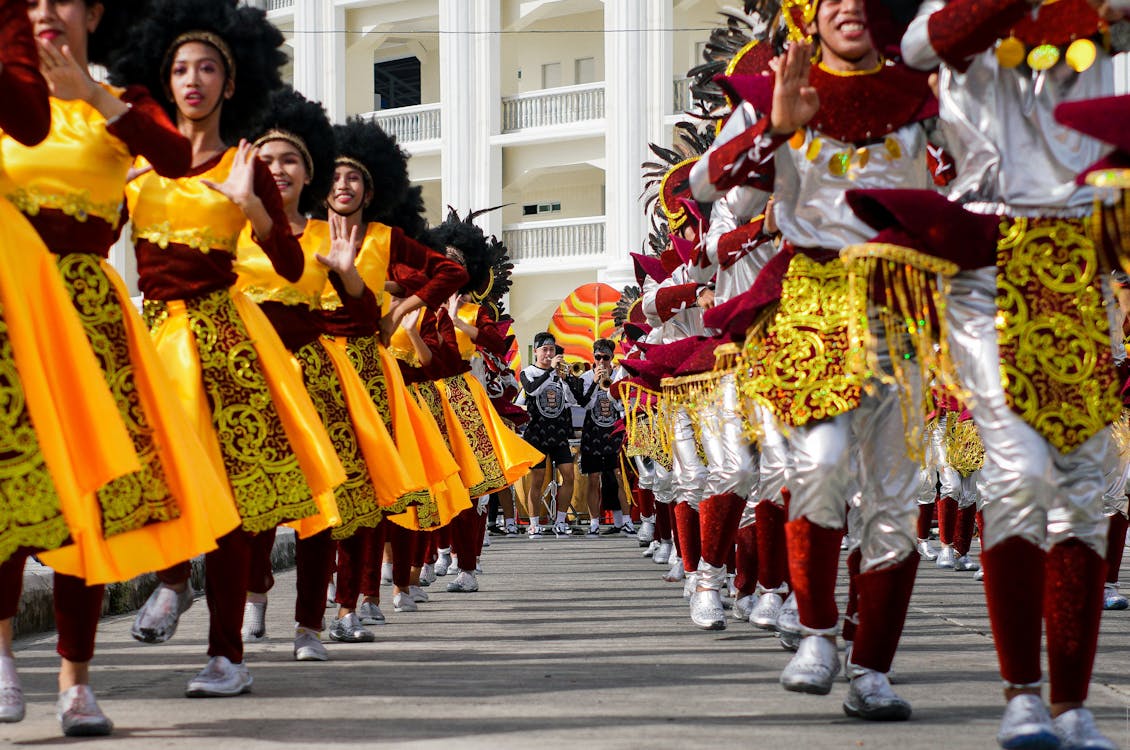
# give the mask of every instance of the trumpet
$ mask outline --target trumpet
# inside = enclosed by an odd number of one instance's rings
[[[599,387],[603,390],[610,390],[612,383],[612,379],[606,376],[599,381]]]
[[[582,377],[587,369],[583,362],[574,362],[570,367],[569,373],[574,377]]]

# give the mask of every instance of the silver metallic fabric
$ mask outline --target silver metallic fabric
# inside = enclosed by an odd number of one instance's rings
[[[1002,385],[996,328],[996,269],[992,267],[959,273],[952,281],[946,309],[951,353],[962,385],[969,393],[966,400],[985,446],[985,463],[981,472],[983,481],[985,534],[982,544],[986,549],[1014,535],[1046,548],[1072,538],[1079,539],[1105,556],[1107,522],[1103,514],[1103,493],[1107,486],[1106,476],[1117,464],[1117,453],[1109,429],[1099,432],[1069,454],[1062,454],[1008,407]]]
[[[924,464],[920,471],[920,480],[917,498],[920,505],[934,503],[936,495],[957,499],[960,492],[962,478],[959,472],[948,464],[945,445],[945,420],[941,420],[930,429],[927,435]],[[940,481],[940,491],[937,489]]]
[[[1090,214],[1094,191],[1074,184],[1080,172],[1112,149],[1107,146],[1055,121],[1054,108],[1062,102],[1114,95],[1114,73],[1112,59],[1100,44],[1094,65],[1078,74],[1062,60],[1046,71],[1035,71],[1024,65],[1013,68],[1001,67],[992,48],[975,56],[963,74],[943,64],[939,71],[940,121],[948,152],[955,158],[957,175],[948,197],[979,213],[1007,213],[1014,216],[1082,216]],[[941,63],[930,44],[927,31],[928,16],[945,6],[940,0],[929,0],[922,5],[901,43],[906,63],[926,71]]]
[[[1117,513],[1127,516],[1130,509],[1130,500],[1127,496],[1127,483],[1130,478],[1130,463],[1124,456],[1119,456],[1118,462],[1107,475],[1106,480],[1107,487],[1103,496],[1103,513],[1108,517]]]
[[[852,479],[857,476],[862,496],[859,534],[863,571],[890,566],[903,560],[915,549],[916,537],[918,465],[908,458],[905,442],[906,429],[898,385],[882,383],[875,380],[857,408],[833,418],[794,429],[788,437],[794,466],[790,479],[791,501],[789,507],[790,520],[805,518],[818,525],[829,528],[843,528],[846,522],[845,503],[853,493]],[[852,454],[858,450],[858,472],[852,472]],[[908,378],[915,391],[917,378]]]
[[[755,411],[760,425],[759,456],[759,480],[757,488],[757,499],[762,500],[770,500],[780,506],[784,505],[783,490],[786,486],[790,469],[790,455],[788,443],[771,411],[763,406],[757,404]]]
[[[645,456],[636,456],[632,457],[638,476],[638,486],[642,489],[653,489],[656,476],[655,473],[655,464],[651,459]]]
[[[696,509],[704,496],[708,478],[707,470],[699,455],[695,434],[690,416],[684,408],[679,408],[675,415],[672,445],[675,503],[686,502]]]
[[[654,477],[651,489],[657,502],[668,504],[675,502],[675,486],[673,473],[664,468],[660,463],[654,461],[653,465],[654,473]]]
[[[712,205],[709,228],[703,239],[706,256],[709,262],[705,267],[693,266],[689,269],[691,276],[699,283],[704,284],[714,280],[715,304],[721,304],[749,289],[764,266],[778,251],[772,242],[759,243],[727,268],[719,267],[718,244],[723,235],[743,225],[764,212],[769,197],[767,193],[747,186],[739,186],[732,189]]]
[[[732,493],[744,498],[749,496],[757,480],[757,466],[754,460],[752,447],[744,435],[738,407],[738,396],[735,375],[729,374],[723,376],[715,390],[713,402],[697,410],[702,445],[707,461],[707,478],[703,497]]]

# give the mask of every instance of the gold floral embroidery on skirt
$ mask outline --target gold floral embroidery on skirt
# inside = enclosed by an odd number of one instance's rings
[[[353,535],[361,527],[376,527],[383,515],[369,472],[355,434],[352,421],[335,368],[320,342],[316,341],[299,348],[294,354],[302,367],[304,383],[316,410],[321,418],[346,473],[346,481],[335,489],[335,498],[342,521],[332,532],[333,539],[344,539]]]
[[[184,302],[201,364],[203,384],[211,407],[213,425],[217,435],[225,467],[245,530],[255,533],[272,528],[280,523],[307,518],[319,512],[274,403],[255,348],[226,288]]]
[[[508,485],[494,449],[493,445],[474,398],[462,376],[455,376],[443,380],[451,404],[470,444],[484,476],[483,480],[469,489],[470,497],[475,498],[498,491]]]
[[[169,488],[154,439],[153,429],[141,401],[130,354],[130,344],[121,308],[112,283],[106,275],[97,256],[86,254],[70,254],[58,258],[59,269],[115,402],[128,431],[141,464],[141,470],[112,480],[96,492],[101,511],[102,531],[105,537],[138,529],[148,524],[176,519],[181,514]]]
[[[426,381],[414,386],[422,401],[434,418],[446,445],[450,450],[451,443],[442,405],[442,398],[434,382]],[[438,526],[440,521],[436,502],[429,492],[424,494],[417,504],[417,511],[419,518],[419,524],[422,529]]]
[[[1115,421],[1121,415],[1120,384],[1113,361],[1108,320],[1101,283],[1101,268],[1084,220],[1006,218],[1001,222],[997,261],[997,326],[1002,378],[1009,407],[1063,453],[1069,452]]]
[[[3,313],[0,306],[0,563],[6,560],[19,548],[28,547],[39,550],[50,550],[62,546],[70,536],[51,474],[45,462],[28,409]]]
[[[821,264],[799,253],[793,258],[783,281],[780,302],[775,315],[762,336],[749,336],[744,357],[748,370],[740,386],[742,395],[765,404],[785,425],[796,426],[831,418],[854,409],[861,400],[861,377],[846,366],[850,349],[849,322],[850,316],[848,274],[843,264],[837,261]]]

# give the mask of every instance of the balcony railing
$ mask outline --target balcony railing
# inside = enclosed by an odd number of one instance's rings
[[[384,110],[367,113],[363,117],[376,123],[387,133],[395,136],[398,142],[405,143],[439,139],[442,133],[440,104],[436,103]]]
[[[674,80],[673,89],[673,114],[680,114],[686,111],[690,107],[691,101],[691,97],[690,86],[692,79],[688,78],[683,78]]]
[[[532,261],[599,256],[606,252],[605,233],[605,221],[603,217],[585,217],[583,218],[542,222],[528,222],[507,226],[503,232],[503,238],[513,261]]]
[[[267,0],[267,10],[279,10],[293,8],[295,0]]]
[[[502,102],[502,130],[507,133],[530,128],[602,119],[604,115],[604,83],[597,83],[547,89],[504,98]]]

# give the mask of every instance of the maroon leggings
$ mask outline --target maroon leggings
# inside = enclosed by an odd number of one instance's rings
[[[423,532],[408,530],[394,523],[389,523],[387,530],[388,540],[392,546],[393,584],[400,589],[406,589],[410,586],[411,574],[411,568],[418,556],[422,561],[426,547],[426,541],[423,537]]]
[[[57,653],[63,658],[73,662],[83,663],[91,661],[94,654],[96,629],[101,615],[104,585],[87,586],[81,578],[55,573],[53,581],[55,622],[58,636]],[[0,566],[0,621],[16,616],[22,591],[23,572],[26,559],[31,553],[30,549],[20,548]]]
[[[476,507],[472,506],[458,514],[450,525],[450,533],[453,550],[461,570],[474,571],[481,553],[486,522],[486,516],[479,514]]]
[[[389,540],[389,530],[393,524],[384,518],[372,532],[362,549],[362,560],[360,566],[360,593],[366,597],[370,597],[379,602],[380,598],[381,575],[384,558],[385,543]],[[338,588],[340,589],[340,579]]]

